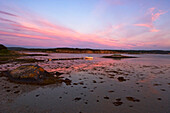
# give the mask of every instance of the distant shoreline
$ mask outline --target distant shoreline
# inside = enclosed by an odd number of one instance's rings
[[[30,48],[14,47],[8,47],[9,50],[21,51],[36,52],[40,52],[55,53],[74,53],[78,54],[80,53],[95,54],[170,54],[170,51],[164,50],[114,50],[98,49],[92,49],[86,48],[88,49],[84,48],[86,49],[80,48],[46,48],[48,49],[42,48]]]

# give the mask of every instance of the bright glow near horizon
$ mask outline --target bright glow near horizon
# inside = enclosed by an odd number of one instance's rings
[[[110,49],[157,49],[170,50],[170,10],[169,6],[170,2],[169,0],[150,0],[148,3],[148,0],[21,0],[0,0],[0,43],[1,43],[7,46],[34,47],[42,47],[46,48],[53,47],[70,47],[87,48]]]

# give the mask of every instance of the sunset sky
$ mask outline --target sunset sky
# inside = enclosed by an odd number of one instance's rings
[[[0,43],[6,45],[6,46],[23,47],[49,48],[54,47],[66,47],[108,49],[155,49],[170,50],[170,0],[0,0]]]

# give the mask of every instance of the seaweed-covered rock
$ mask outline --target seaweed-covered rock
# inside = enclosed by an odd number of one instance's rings
[[[15,69],[8,73],[8,75],[11,81],[23,83],[28,83],[43,84],[49,84],[54,83],[59,80],[57,79],[59,78],[56,78],[50,73],[45,70],[41,67],[37,65],[24,65],[22,66],[21,66]]]

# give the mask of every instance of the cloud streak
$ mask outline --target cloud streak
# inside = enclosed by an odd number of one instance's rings
[[[10,16],[19,17],[16,15],[8,12],[2,11],[0,11],[0,14],[2,14]]]
[[[144,18],[141,19],[148,20],[144,23],[134,24],[136,26],[149,28],[150,30],[150,32],[157,32],[161,30],[156,29],[154,25],[154,23],[160,16],[161,15],[165,14],[166,12],[161,10],[157,10],[157,9],[153,7],[154,8],[149,8],[148,12],[146,13]]]
[[[31,17],[21,17],[20,15],[20,18],[14,18],[11,20],[10,20],[11,18],[3,19],[5,18],[0,18],[1,21],[4,25],[9,27],[2,27],[5,29],[1,30],[0,29],[0,33],[1,39],[4,35],[5,36],[13,37],[11,36],[23,38],[24,40],[28,40],[30,37],[30,39],[45,40],[50,43],[56,42],[55,46],[56,45],[59,45],[60,42],[64,43],[63,45],[67,46],[68,45],[73,45],[73,47],[79,44],[80,43],[85,46],[86,44],[88,48],[89,43],[91,46],[92,47],[101,47],[99,46],[106,47],[110,47],[119,46],[117,45],[112,43],[108,40],[104,39],[99,36],[92,34],[83,34],[66,27],[53,24],[46,20],[41,17],[32,20],[28,19]],[[14,16],[14,14],[7,12],[1,11],[1,13],[6,14],[12,16]],[[18,31],[17,31],[13,29],[18,29]],[[5,43],[8,44],[8,42]],[[80,45],[79,45],[80,47],[82,46]]]

